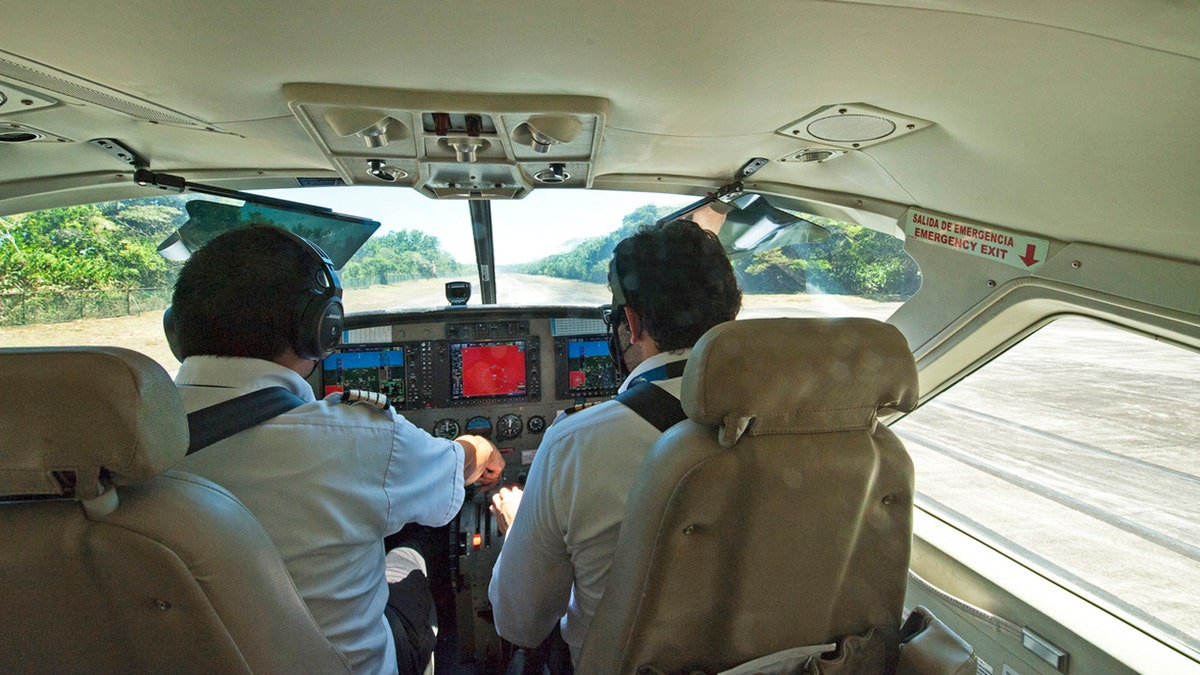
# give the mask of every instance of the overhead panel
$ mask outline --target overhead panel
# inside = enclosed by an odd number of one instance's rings
[[[535,187],[590,187],[603,132],[608,101],[595,97],[535,95],[487,95],[298,83],[283,86],[292,112],[347,184],[411,186],[434,198],[519,199]]]

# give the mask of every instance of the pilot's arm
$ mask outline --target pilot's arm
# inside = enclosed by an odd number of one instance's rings
[[[500,636],[519,646],[536,647],[548,636],[567,610],[574,574],[564,538],[565,513],[560,513],[563,485],[554,485],[553,453],[542,447],[535,457],[515,519],[506,535],[502,549],[495,565],[489,589],[496,629]]]
[[[713,202],[692,212],[686,216],[686,219],[691,220],[699,225],[703,229],[709,231],[718,235],[726,219],[726,213],[730,207],[720,202]]]

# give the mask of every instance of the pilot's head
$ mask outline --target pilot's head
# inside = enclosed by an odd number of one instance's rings
[[[179,358],[197,355],[233,356],[277,360],[290,348],[303,359],[321,359],[339,342],[342,331],[341,286],[326,255],[306,240],[279,228],[254,226],[227,232],[207,243],[186,262],[176,282],[167,327],[169,337],[173,331],[174,348]]]
[[[626,330],[622,308],[627,305],[638,314],[646,331],[660,352],[692,347],[702,334],[717,324],[734,319],[740,310],[742,295],[729,260],[716,236],[688,220],[677,220],[658,226],[644,226],[616,246],[610,270],[610,286],[613,291],[613,329],[617,331],[616,358],[619,367],[627,372],[637,364],[622,364],[627,345],[620,339],[620,330]]]

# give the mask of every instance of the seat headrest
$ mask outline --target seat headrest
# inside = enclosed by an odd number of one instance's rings
[[[909,411],[917,403],[918,385],[914,359],[902,334],[892,325],[866,318],[840,318],[836,319],[748,319],[723,323],[706,332],[695,345],[683,376],[681,402],[690,419],[709,426],[722,425],[722,445],[731,446],[743,434],[820,433],[873,427],[880,407]]]
[[[57,348],[0,349],[0,391],[7,392],[5,403],[0,408],[0,495],[71,495],[86,500],[95,498],[110,486],[146,481],[174,465],[185,455],[188,443],[188,426],[180,397],[169,375],[156,362],[137,352],[115,347],[71,347]]]

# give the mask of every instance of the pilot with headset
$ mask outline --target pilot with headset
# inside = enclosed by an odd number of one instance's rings
[[[570,650],[571,661],[576,663],[589,625],[604,590],[630,488],[645,455],[664,429],[683,418],[679,398],[683,368],[692,346],[711,327],[735,318],[741,307],[741,293],[728,258],[715,234],[687,220],[642,229],[616,246],[608,275],[613,297],[609,323],[610,353],[619,370],[627,376],[616,399],[567,415],[549,428],[536,453],[524,490],[504,488],[494,497],[492,510],[502,531],[508,529],[489,587],[497,632],[512,643],[536,648],[558,627]],[[552,654],[557,672],[570,670],[570,665]]]
[[[250,509],[271,537],[315,620],[357,673],[421,672],[435,644],[430,624],[432,605],[421,559],[410,548],[385,552],[383,539],[410,522],[439,527],[450,521],[462,506],[465,485],[478,481],[488,487],[498,481],[504,462],[492,442],[478,436],[465,436],[452,441],[430,436],[385,405],[343,404],[336,394],[318,401],[306,379],[342,339],[342,290],[332,264],[320,249],[299,236],[274,227],[247,227],[222,234],[194,254],[181,270],[164,324],[173,350],[183,363],[175,380],[189,414],[222,404],[267,389],[279,386],[296,398],[293,408],[188,455],[178,467],[223,485]]]

